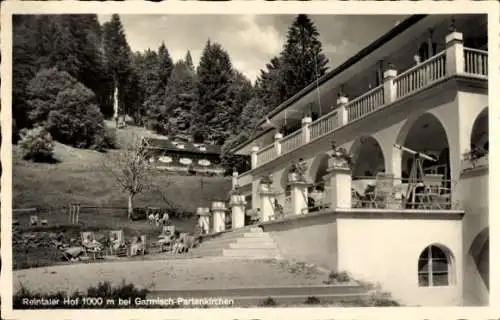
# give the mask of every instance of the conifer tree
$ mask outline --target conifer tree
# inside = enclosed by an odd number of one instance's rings
[[[197,128],[204,135],[205,139],[221,144],[228,135],[228,130],[227,123],[224,119],[228,104],[227,99],[228,91],[232,81],[233,73],[232,65],[228,54],[219,43],[211,43],[209,40],[204,48],[197,71],[198,77],[198,101],[193,112],[193,128]]]
[[[126,95],[124,91],[127,83],[132,61],[131,51],[127,41],[122,23],[118,14],[113,14],[110,21],[105,23],[103,26],[103,47],[108,67],[114,81],[115,86],[118,88],[118,99],[119,113],[123,114],[127,113],[126,107],[124,99]]]
[[[281,55],[282,72],[285,94],[284,99],[288,99],[292,96],[311,83],[316,80],[316,76],[321,77],[326,73],[328,61],[322,50],[322,45],[319,39],[319,33],[317,28],[307,15],[301,13],[294,21],[288,31],[286,44]]]
[[[187,65],[190,69],[194,71],[195,70],[191,54],[189,50],[187,52],[184,60]]]

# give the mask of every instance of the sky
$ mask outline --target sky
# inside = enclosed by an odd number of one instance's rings
[[[133,51],[143,51],[149,48],[155,50],[164,42],[174,60],[183,59],[186,53],[190,49],[195,65],[197,65],[203,48],[209,38],[211,42],[219,42],[228,53],[235,68],[244,74],[253,82],[269,60],[279,54],[286,40],[287,31],[296,15],[125,15],[120,16],[129,45]],[[329,68],[337,66],[405,19],[406,16],[396,15],[348,15],[310,15],[311,20],[315,23],[318,29],[324,52],[329,60]],[[99,21],[103,23],[110,20],[110,15],[98,15]]]

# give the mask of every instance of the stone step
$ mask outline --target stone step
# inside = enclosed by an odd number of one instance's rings
[[[271,248],[276,249],[276,244],[272,242],[258,242],[254,241],[252,242],[238,242],[229,244],[229,248],[232,249],[266,249]]]
[[[198,298],[217,297],[230,299],[235,303],[231,306],[260,306],[267,298],[272,298],[278,305],[295,304],[303,304],[309,297],[316,297],[320,303],[338,303],[354,301],[361,299],[368,298],[371,287],[357,284],[358,283],[345,283],[347,284],[325,285],[299,285],[276,287],[257,287],[235,288],[212,288],[176,290],[174,289],[161,290],[161,289],[148,293],[147,298],[188,297],[196,299]]]
[[[248,244],[257,243],[274,243],[273,239],[269,237],[240,237],[240,238],[218,239],[208,240],[200,244],[200,248],[201,247],[216,245],[225,245],[227,246],[234,243],[250,243]]]
[[[232,248],[230,249],[223,249],[223,256],[228,257],[262,257],[260,258],[276,257],[280,255],[277,249],[275,248],[265,248],[253,249],[241,248],[235,249],[237,248]]]

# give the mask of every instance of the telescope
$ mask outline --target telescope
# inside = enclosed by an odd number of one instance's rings
[[[437,162],[437,159],[434,158],[430,156],[413,150],[397,144],[394,144],[394,147],[406,152],[410,153],[411,154],[415,156],[413,157],[419,157],[430,161]]]

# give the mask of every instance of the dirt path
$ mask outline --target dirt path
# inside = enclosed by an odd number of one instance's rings
[[[137,261],[67,265],[14,271],[13,280],[14,291],[17,291],[21,284],[30,290],[36,292],[55,292],[60,290],[70,293],[76,290],[86,290],[89,286],[96,285],[100,281],[108,281],[114,284],[119,284],[124,280],[141,288],[160,289],[233,288],[235,287],[303,285],[321,284],[328,277],[321,271],[293,270],[276,261],[246,260],[219,258],[203,258],[203,259]]]

